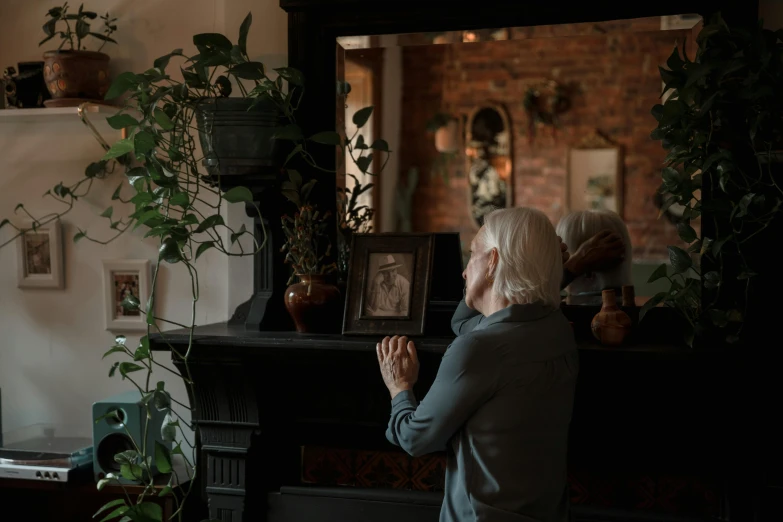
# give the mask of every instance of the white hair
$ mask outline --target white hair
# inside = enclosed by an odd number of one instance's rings
[[[497,248],[498,262],[494,275],[493,292],[514,304],[526,304],[539,301],[552,306],[558,306],[561,299],[560,288],[563,272],[562,259],[559,242],[554,227],[544,213],[532,208],[519,207],[494,211],[484,216],[483,235],[482,239],[486,250]]]
[[[557,233],[568,247],[568,251],[573,253],[586,241],[603,230],[609,230],[617,234],[622,238],[625,248],[625,258],[618,266],[604,272],[594,274],[595,278],[589,279],[583,275],[574,280],[568,288],[569,293],[590,292],[600,291],[606,288],[615,288],[627,285],[632,285],[632,247],[629,233],[625,223],[619,215],[611,211],[605,210],[583,210],[573,212],[563,217],[557,225]]]

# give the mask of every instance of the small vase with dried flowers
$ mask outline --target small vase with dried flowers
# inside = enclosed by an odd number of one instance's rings
[[[322,213],[313,205],[306,202],[315,180],[303,184],[298,172],[291,170],[289,174],[289,181],[283,184],[283,194],[298,207],[294,216],[282,215],[282,225],[286,240],[280,250],[286,253],[285,262],[291,265],[293,270],[284,296],[286,308],[292,317],[299,333],[326,333],[338,329],[341,323],[338,313],[340,297],[339,289],[334,285],[326,282],[326,276],[337,269],[335,262],[329,262],[331,245],[328,241],[326,231],[328,224],[329,212]]]

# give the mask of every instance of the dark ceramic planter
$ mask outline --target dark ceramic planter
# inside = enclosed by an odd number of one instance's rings
[[[340,330],[342,313],[340,292],[335,285],[327,283],[324,275],[298,275],[300,282],[287,287],[285,294],[285,305],[296,326],[296,330],[301,333],[333,333]]]
[[[279,143],[272,137],[282,125],[282,116],[276,104],[269,100],[261,100],[251,109],[254,100],[246,98],[213,98],[203,100],[198,107],[197,121],[200,141],[205,157],[203,162],[212,178],[217,180],[218,176],[239,176],[254,175],[282,164]]]
[[[44,103],[48,106],[58,106],[67,105],[70,100],[74,105],[82,101],[102,101],[110,85],[109,76],[109,67],[110,57],[104,53],[92,51],[49,51],[44,53],[44,64],[43,73],[45,82],[52,99]]]

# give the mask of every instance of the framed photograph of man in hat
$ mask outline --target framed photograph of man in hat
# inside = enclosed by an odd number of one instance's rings
[[[432,234],[356,234],[353,240],[347,290],[346,308],[343,327],[343,334],[402,335],[422,335],[429,292],[432,250]]]

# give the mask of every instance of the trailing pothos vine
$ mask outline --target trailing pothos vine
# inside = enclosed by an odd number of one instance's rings
[[[352,157],[362,172],[368,174],[374,152],[389,154],[388,145],[382,139],[368,145],[355,136],[349,137],[330,131],[305,138],[294,117],[304,92],[304,80],[300,71],[292,68],[278,68],[274,79],[267,75],[263,64],[249,59],[246,44],[252,18],[249,13],[240,28],[237,45],[218,33],[197,34],[192,38],[199,54],[187,57],[180,48],[155,60],[153,67],[142,73],[123,72],[115,80],[105,98],[113,99],[125,96],[121,111],[107,119],[110,127],[127,131],[127,136],[111,145],[102,142],[107,154],[87,167],[83,178],[73,183],[60,183],[44,194],[62,208],[37,216],[20,203],[14,212],[32,223],[27,229],[8,219],[0,220],[0,228],[11,227],[15,232],[0,248],[14,241],[20,235],[60,220],[91,190],[96,181],[104,181],[118,165],[124,169],[124,178],[111,196],[112,204],[101,213],[109,231],[102,237],[79,229],[72,240],[107,244],[128,231],[143,230],[146,238],[158,238],[158,255],[154,266],[149,299],[143,304],[134,296],[125,297],[122,307],[138,312],[146,319],[147,331],[134,347],[121,335],[103,357],[125,356],[111,364],[109,377],[117,375],[137,388],[146,411],[142,440],[132,440],[133,448],[113,457],[120,466],[119,474],[109,474],[97,484],[99,489],[112,482],[124,488],[127,481],[143,484],[143,493],[109,502],[98,512],[105,520],[162,521],[163,513],[151,497],[173,495],[176,507],[170,520],[183,520],[183,508],[194,486],[197,469],[195,452],[183,430],[193,427],[172,408],[172,402],[187,411],[190,407],[170,396],[163,381],[153,382],[153,370],[168,371],[182,378],[192,397],[194,384],[188,363],[193,343],[200,286],[196,260],[211,249],[229,256],[253,255],[265,247],[266,231],[259,238],[242,226],[235,231],[222,217],[225,204],[256,205],[250,189],[239,186],[222,192],[220,175],[202,173],[203,155],[195,137],[200,131],[209,137],[210,129],[198,128],[197,117],[204,101],[229,96],[235,85],[243,97],[276,106],[283,122],[274,138],[293,142],[286,163],[296,156],[315,169],[329,171],[318,166],[309,150],[310,146],[338,146]],[[161,264],[178,265],[188,272],[191,284],[190,319],[185,325],[157,315],[155,307]],[[184,368],[181,375],[160,362],[150,348],[150,339],[154,335],[156,343],[165,343]],[[164,442],[147,447],[152,407],[167,415],[160,434]],[[188,345],[183,351],[168,343],[164,326],[183,328],[190,333]],[[153,470],[172,474],[167,487],[155,489]],[[371,117],[371,106],[354,113],[353,120],[360,128]],[[176,454],[184,461],[187,477],[178,476],[173,462]],[[347,203],[344,226],[351,227],[353,213],[362,211]],[[167,71],[176,59],[183,80],[174,79]],[[251,247],[240,239],[248,236]],[[108,413],[119,420],[117,411]],[[173,494],[179,484],[180,495]]]
[[[756,247],[760,236],[780,214],[783,197],[783,188],[773,169],[783,133],[783,31],[773,32],[762,27],[744,28],[729,27],[718,14],[707,22],[697,38],[698,50],[693,61],[676,47],[660,72],[669,96],[665,103],[654,107],[651,112],[659,124],[651,136],[668,149],[660,192],[669,195],[662,205],[662,213],[675,203],[686,208],[677,227],[680,239],[689,245],[687,249],[669,246],[671,269],[662,264],[650,277],[650,282],[665,278],[670,282],[670,289],[657,294],[645,304],[641,314],[661,303],[675,307],[688,322],[690,339],[708,331],[721,332],[727,342],[736,342],[741,336],[748,303],[748,291],[757,275],[746,252]],[[690,222],[701,218],[703,230],[711,231],[708,235],[698,233]],[[701,191],[707,192],[710,196],[702,201]]]

